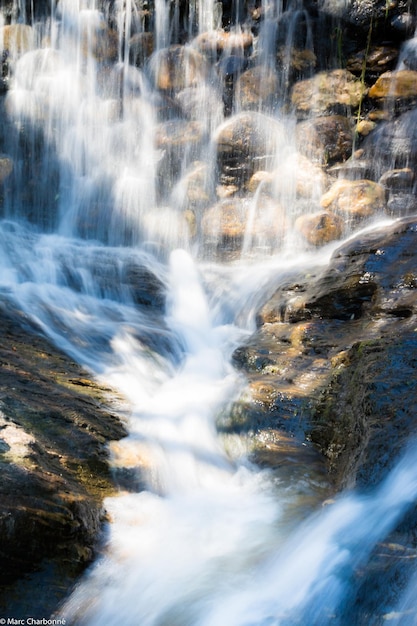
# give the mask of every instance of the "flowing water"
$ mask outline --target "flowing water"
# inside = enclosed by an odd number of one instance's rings
[[[358,582],[356,574],[417,497],[417,469],[410,449],[383,485],[366,495],[344,494],[324,508],[316,493],[316,512],[308,515],[297,504],[306,482],[254,466],[248,459],[246,440],[217,434],[216,420],[240,394],[245,382],[230,364],[232,352],[253,332],[256,309],[280,281],[302,268],[326,264],[333,246],[316,253],[303,250],[297,238],[290,235],[275,247],[248,231],[238,254],[226,264],[209,257],[203,241],[191,236],[181,206],[187,169],[192,161],[205,162],[209,178],[213,169],[213,138],[223,122],[222,86],[210,71],[203,74],[195,90],[204,137],[197,151],[180,148],[168,157],[155,143],[160,113],[167,105],[152,85],[166,46],[175,42],[182,27],[179,15],[172,17],[164,0],[155,2],[155,52],[145,70],[130,65],[129,32],[142,33],[144,18],[135,0],[114,3],[119,39],[107,38],[106,16],[93,1],[63,0],[51,3],[52,18],[33,29],[30,49],[15,61],[4,106],[8,125],[4,142],[16,166],[5,193],[5,218],[0,224],[1,289],[50,336],[57,345],[124,396],[130,436],[110,447],[113,466],[131,471],[132,487],[105,503],[111,519],[102,556],[83,579],[58,614],[73,624],[143,626],[247,626],[352,624],[349,616]],[[134,267],[146,271],[166,294],[166,309],[148,307],[136,299]],[[218,27],[222,3],[191,2],[189,23],[198,22],[201,32]],[[276,163],[293,151],[290,134],[276,136]],[[267,62],[270,32],[266,29],[259,47]],[[285,192],[291,200],[291,179]],[[296,20],[301,13],[294,3]],[[283,126],[291,128],[291,118]]]

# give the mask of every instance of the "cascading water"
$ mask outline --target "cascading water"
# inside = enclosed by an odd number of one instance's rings
[[[53,1],[50,21],[35,25],[28,50],[13,63],[6,103],[9,131],[5,143],[16,164],[5,198],[5,218],[0,226],[1,287],[62,348],[123,394],[129,406],[129,437],[111,447],[112,464],[132,470],[142,490],[123,493],[105,502],[111,518],[104,553],[58,613],[73,624],[144,626],[248,626],[349,624],[349,595],[356,584],[352,572],[366,561],[375,544],[386,536],[417,496],[417,470],[409,452],[382,486],[367,496],[349,494],[303,520],[297,512],[297,484],[276,472],[261,470],[247,461],[245,440],[216,434],[216,419],[239,394],[245,383],[229,363],[233,351],[253,329],[255,308],[277,282],[302,267],[325,264],[334,246],[306,252],[290,228],[301,209],[293,209],[295,194],[291,166],[296,151],[291,138],[294,121],[267,106],[269,130],[253,126],[269,149],[261,158],[282,168],[286,175],[275,196],[286,207],[263,212],[264,230],[256,231],[263,185],[243,218],[247,220],[234,261],[225,265],[207,258],[203,216],[197,203],[183,210],[196,179],[201,193],[211,195],[217,166],[214,145],[224,139],[223,80],[234,90],[235,69],[245,66],[244,45],[229,42],[215,60],[220,73],[190,45],[168,49],[185,27],[178,14],[171,23],[171,5],[161,0],[155,3],[155,49],[145,69],[130,64],[136,41],[145,34],[146,11],[137,1],[115,2],[112,9],[119,38],[107,26],[108,18],[94,1]],[[146,307],[135,293],[135,267],[159,283],[167,293],[167,309]],[[201,34],[219,26],[220,2],[190,3],[190,22],[198,22]],[[220,222],[210,232],[209,253],[235,236],[222,234]],[[277,26],[275,13],[273,28],[260,33],[259,52],[268,61],[272,43],[265,40]],[[173,103],[167,85],[171,80],[183,81]],[[223,182],[233,184],[234,163],[227,161]],[[190,114],[187,126],[177,113],[179,109]],[[265,118],[241,117],[248,124]],[[239,114],[239,104],[231,103],[232,110]],[[303,15],[295,2],[296,19]],[[218,43],[210,44],[209,59]],[[239,14],[238,2],[231,11]]]

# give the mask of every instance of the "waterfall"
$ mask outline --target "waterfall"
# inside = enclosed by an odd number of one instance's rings
[[[254,331],[256,310],[279,282],[301,270],[323,267],[347,230],[319,249],[307,243],[295,229],[296,219],[315,210],[324,184],[319,176],[300,193],[297,175],[307,169],[294,140],[296,122],[289,100],[290,57],[282,55],[283,72],[276,83],[271,60],[277,42],[282,40],[289,55],[297,35],[312,55],[314,46],[309,15],[301,3],[260,3],[266,18],[255,39],[240,23],[246,4],[190,1],[187,13],[182,3],[156,0],[152,16],[147,3],[131,0],[103,3],[90,0],[52,2],[50,19],[32,24],[27,44],[10,61],[7,93],[4,97],[5,150],[13,161],[0,226],[1,289],[65,352],[122,395],[128,408],[128,437],[109,446],[112,468],[132,471],[132,486],[104,502],[110,518],[102,553],[55,615],[72,624],[115,626],[303,626],[348,625],[349,604],[359,583],[355,576],[379,541],[383,541],[417,498],[415,447],[407,452],[387,479],[371,493],[347,493],[325,504],[311,481],[256,466],[248,453],[250,445],[244,436],[221,433],[218,424],[245,387],[245,379],[231,365],[232,352]],[[161,291],[165,305],[153,308],[143,303],[150,294],[139,293],[144,275]],[[252,104],[241,76],[260,60],[260,75],[254,74],[260,101]],[[306,513],[300,495],[307,487],[314,504]],[[19,4],[20,22],[30,21],[24,2]],[[269,84],[275,97],[262,91]]]

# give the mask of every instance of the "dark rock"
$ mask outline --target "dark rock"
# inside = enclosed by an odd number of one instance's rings
[[[330,115],[328,116],[318,117],[298,123],[296,127],[296,139],[298,148],[300,152],[313,161],[327,165],[332,165],[338,162],[343,162],[351,156],[353,144],[353,130],[348,119],[341,115]]]
[[[91,559],[100,535],[104,512],[102,504],[104,497],[114,492],[107,456],[106,445],[110,440],[119,439],[126,434],[124,427],[109,408],[108,390],[101,389],[78,366],[52,346],[32,328],[27,327],[24,318],[4,300],[0,307],[2,334],[0,353],[0,438],[3,444],[0,453],[1,474],[0,479],[0,551],[4,564],[0,576],[3,585],[39,568],[46,560],[58,559],[67,565],[68,576],[81,571]]]

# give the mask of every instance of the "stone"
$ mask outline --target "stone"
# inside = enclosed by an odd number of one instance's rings
[[[351,156],[353,147],[353,130],[349,121],[346,117],[339,115],[328,115],[330,116],[317,117],[310,120],[299,122],[296,127],[296,141],[298,150],[304,155],[314,162],[326,165],[331,165],[336,163],[345,161]]]
[[[13,170],[14,165],[13,162],[12,158],[6,155],[0,155],[0,184],[1,184],[9,177]]]
[[[34,49],[36,41],[35,40],[35,34],[34,30],[31,26],[24,24],[10,24],[0,28],[0,49],[7,52],[13,59],[29,51]]]
[[[130,63],[138,67],[142,67],[146,61],[150,58],[154,50],[155,45],[153,32],[141,32],[133,35],[129,41],[129,59]]]
[[[367,180],[346,180],[342,179],[335,182],[325,194],[321,197],[321,205],[326,209],[335,211],[340,213],[346,217],[357,218],[367,218],[386,210],[386,191],[383,186],[373,181]]]
[[[391,46],[372,46],[368,49],[362,50],[347,60],[346,65],[346,69],[355,74],[361,76],[363,71],[373,74],[378,75],[390,70],[394,69],[398,58],[398,49]]]
[[[101,389],[83,370],[50,344],[37,328],[28,326],[27,319],[13,308],[13,304],[3,299],[0,303],[1,333],[1,358],[3,365],[0,372],[0,466],[0,537],[2,557],[8,565],[0,573],[1,585],[6,585],[35,570],[43,563],[52,564],[56,558],[69,576],[79,574],[91,560],[95,551],[103,522],[103,498],[116,492],[111,478],[106,443],[126,435],[125,428],[111,410],[108,390]]]
[[[315,246],[321,246],[330,242],[341,238],[344,231],[344,223],[341,217],[333,213],[324,211],[314,213],[301,215],[296,220],[294,226],[295,230],[301,234],[305,238],[307,242]]]
[[[238,55],[249,51],[253,43],[253,34],[249,31],[237,32],[225,31],[219,29],[202,33],[194,39],[193,44],[197,49],[203,53],[210,55],[218,55],[224,53],[228,55]]]
[[[396,169],[388,170],[383,174],[379,180],[379,184],[384,186],[393,191],[400,191],[411,190],[414,184],[415,180],[415,176],[414,171],[410,168],[402,168],[400,169]]]
[[[387,121],[379,123],[377,128],[367,137],[363,140],[362,147],[365,157],[372,161],[374,165],[375,177],[380,177],[384,170],[389,169],[401,169],[405,167],[409,167],[413,168],[417,167],[417,107]]]
[[[248,181],[255,171],[269,168],[273,164],[278,147],[285,145],[286,131],[282,124],[273,118],[260,113],[247,111],[243,112],[228,119],[218,128],[214,136],[214,140],[216,147],[220,180],[222,184],[243,184]]]
[[[382,100],[397,99],[412,99],[417,97],[417,71],[411,70],[399,70],[394,72],[386,72],[379,77],[375,83],[369,90],[369,97],[372,99]]]
[[[302,116],[309,114],[319,115],[336,110],[342,106],[347,109],[357,108],[366,94],[367,90],[363,83],[354,76],[351,72],[341,69],[328,71],[318,73],[312,78],[299,81],[293,86],[291,97],[291,102],[297,115]]]
[[[271,198],[264,196],[257,200],[237,197],[223,200],[205,211],[201,221],[201,229],[204,239],[209,245],[233,251],[240,249],[245,241],[249,247],[258,245],[272,247],[278,246],[285,236],[288,224],[285,213],[280,205]]]
[[[270,68],[266,68],[260,66],[256,66],[245,71],[238,79],[236,83],[236,96],[237,106],[242,110],[253,109],[257,110],[263,107],[272,106],[277,97],[279,86],[279,81],[277,72]]]
[[[162,91],[177,92],[189,87],[197,85],[204,80],[207,74],[207,68],[205,59],[197,50],[179,45],[174,45],[168,48],[163,49],[153,54],[150,60],[150,68],[156,88]]]
[[[317,58],[314,52],[309,49],[302,49],[287,46],[283,47],[280,47],[277,54],[278,65],[286,72],[289,77],[296,76],[301,76],[308,72],[311,72],[315,67],[317,62]]]

